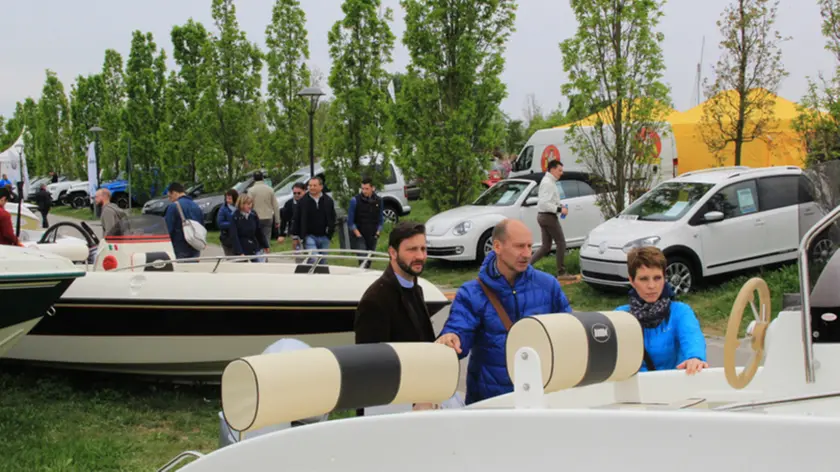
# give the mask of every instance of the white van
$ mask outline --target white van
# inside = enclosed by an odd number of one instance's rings
[[[534,133],[526,143],[516,160],[512,164],[510,178],[536,173],[545,172],[549,161],[559,159],[563,162],[564,170],[586,172],[591,171],[584,162],[576,162],[580,159],[572,149],[571,142],[565,142],[571,127],[559,127],[539,130]],[[655,176],[650,186],[677,176],[677,155],[675,141],[669,125],[666,124],[665,138],[655,133],[648,137],[653,139],[657,146],[661,160],[659,166],[654,166]],[[584,133],[589,133],[592,127],[588,126],[579,128]]]

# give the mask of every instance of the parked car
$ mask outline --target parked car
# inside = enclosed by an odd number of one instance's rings
[[[418,178],[409,180],[406,184],[406,198],[410,201],[414,201],[420,199],[421,195],[421,189],[419,185],[420,179]]]
[[[814,201],[813,186],[799,167],[788,166],[761,168],[735,167],[709,169],[687,173],[659,184],[630,205],[620,214],[591,231],[580,252],[582,279],[597,288],[629,286],[625,255],[633,248],[650,245],[661,248],[667,257],[666,278],[677,294],[689,292],[703,278],[796,259],[800,240],[806,231],[821,218],[822,212]]]
[[[62,180],[59,176],[59,181],[55,183],[49,183],[46,189],[50,192],[52,201],[54,205],[60,205],[66,203],[66,197],[71,186],[83,182],[79,179],[71,180]]]
[[[144,205],[142,209],[142,214],[149,214],[163,216],[169,203],[168,194],[168,186],[163,192],[162,196],[148,201]],[[204,188],[204,183],[196,183],[187,188],[185,194],[194,199],[194,200],[203,194]]]
[[[537,173],[500,181],[484,192],[470,205],[460,207],[437,214],[427,221],[427,253],[430,258],[458,261],[483,260],[492,249],[492,228],[505,218],[519,219],[526,223],[533,233],[535,247],[539,247],[541,231],[537,222],[538,185],[546,173]],[[581,245],[589,231],[604,221],[600,208],[596,205],[597,192],[606,190],[606,186],[596,185],[596,178],[588,172],[564,172],[557,184],[563,203],[570,205],[568,215],[562,222],[567,248],[573,248]]]
[[[392,161],[389,165],[390,169],[382,188],[377,188],[377,194],[383,199],[384,213],[385,220],[396,222],[401,217],[409,214],[412,209],[408,201],[405,178],[398,167]],[[301,168],[284,179],[274,188],[276,197],[281,207],[292,197],[292,187],[297,182],[307,183],[310,177],[310,169],[308,165]],[[331,195],[330,181],[320,163],[316,163],[314,170],[316,176],[321,177],[325,184],[324,192]],[[363,160],[362,164],[367,165],[368,160]]]

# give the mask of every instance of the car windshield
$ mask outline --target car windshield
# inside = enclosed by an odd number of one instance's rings
[[[514,204],[525,190],[529,187],[529,183],[520,181],[502,181],[493,186],[476,199],[473,205],[482,206],[509,206]]]
[[[275,195],[279,196],[291,193],[293,185],[297,182],[304,178],[306,174],[302,172],[297,172],[290,175],[281,181],[275,188]]]
[[[233,187],[237,192],[238,193],[243,193],[247,190],[249,185],[252,181],[251,177],[244,180],[239,182]]]
[[[713,186],[712,184],[702,183],[674,182],[667,182],[658,186],[641,197],[620,214],[618,218],[649,221],[675,221],[683,217]]]

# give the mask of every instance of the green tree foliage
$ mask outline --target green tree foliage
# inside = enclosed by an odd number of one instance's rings
[[[201,101],[208,115],[207,129],[221,153],[208,154],[202,161],[202,176],[212,182],[223,182],[228,186],[245,168],[259,165],[262,155],[256,146],[263,122],[259,119],[262,60],[262,56],[257,46],[249,41],[239,26],[233,0],[213,0],[212,17],[218,32],[211,36],[207,60],[209,71],[208,88]]]
[[[185,25],[172,27],[171,36],[173,47],[173,55],[179,71],[170,73],[166,98],[166,124],[161,130],[161,139],[165,152],[162,157],[167,181],[177,181],[191,183],[198,180],[198,171],[202,157],[206,154],[212,154],[212,144],[205,125],[209,118],[206,107],[201,106],[201,98],[207,90],[209,82],[209,72],[208,61],[210,44],[208,32],[203,25],[190,19]]]
[[[571,5],[579,25],[575,36],[560,43],[564,66],[570,82],[563,85],[563,92],[571,101],[574,96],[576,110],[588,110],[609,104],[597,117],[593,126],[584,128],[576,124],[571,127],[567,138],[579,159],[597,176],[613,184],[616,191],[599,195],[599,204],[605,217],[613,216],[626,208],[625,195],[637,193],[649,187],[654,176],[653,165],[658,158],[652,140],[639,138],[644,130],[664,136],[664,120],[670,103],[668,87],[661,82],[665,67],[661,45],[664,36],[655,30],[662,16],[662,2],[655,0],[571,0]]]
[[[822,18],[822,33],[826,38],[826,49],[835,56],[835,70],[833,76],[827,77],[820,72],[816,80],[809,78],[808,91],[801,101],[798,116],[792,126],[804,136],[807,149],[807,165],[831,160],[840,159],[840,73],[840,13],[840,0],[818,0]]]
[[[112,49],[106,49],[102,69],[99,75],[102,88],[100,121],[98,125],[104,130],[100,133],[99,140],[101,149],[98,154],[101,168],[106,170],[105,175],[116,177],[124,166],[124,158],[127,150],[123,142],[124,128],[122,113],[126,99],[126,90],[122,56],[116,51]]]
[[[53,71],[47,69],[45,82],[42,92],[41,98],[37,104],[37,125],[33,127],[36,149],[34,155],[38,161],[38,168],[51,169],[70,176],[78,176],[78,169],[73,162],[72,135],[71,126],[70,105],[62,83]]]
[[[126,66],[125,79],[127,100],[123,115],[123,121],[127,135],[131,140],[132,185],[137,189],[146,189],[154,183],[154,169],[159,167],[160,150],[158,132],[165,118],[165,102],[166,76],[165,53],[162,49],[159,53],[151,33],[144,34],[139,31],[134,31],[129,58]]]
[[[307,102],[297,96],[298,91],[310,85],[310,73],[304,61],[309,58],[309,49],[305,24],[305,15],[298,0],[276,0],[273,9],[271,22],[266,29],[266,60],[268,72],[268,97],[266,101],[266,112],[268,124],[271,129],[267,145],[271,157],[278,162],[285,173],[291,173],[308,161],[308,127]]]
[[[73,175],[81,176],[86,174],[86,168],[88,146],[93,138],[88,130],[94,126],[99,126],[103,109],[103,84],[101,75],[78,76],[75,84],[71,86],[70,99],[70,104],[72,123],[72,129]],[[100,168],[104,170],[109,169],[102,158],[101,141],[100,146],[96,151],[99,159]]]
[[[774,29],[778,0],[736,0],[726,7],[717,24],[723,38],[720,44],[722,54],[715,67],[716,78],[714,82],[705,84],[707,99],[699,127],[700,134],[710,151],[716,154],[719,164],[727,163],[729,154],[734,152],[734,165],[741,165],[742,145],[755,140],[768,140],[779,125],[775,117],[775,94],[782,79],[788,75],[782,64],[782,53],[780,45],[785,39]]]
[[[392,152],[393,140],[393,123],[387,90],[388,75],[383,66],[391,62],[391,55],[395,39],[388,24],[394,17],[390,8],[381,13],[381,0],[345,0],[342,4],[342,10],[345,16],[334,24],[328,35],[332,65],[328,82],[335,96],[329,108],[328,154],[324,156],[325,166],[332,177],[329,185],[338,195],[340,201],[345,201],[359,188],[362,175],[369,175],[377,185],[383,181],[384,173]],[[375,156],[368,165],[363,165],[362,161],[365,156]],[[372,165],[381,157],[379,167]]]
[[[504,144],[505,126],[499,111],[499,105],[506,95],[506,88],[500,78],[504,65],[503,53],[506,41],[513,29],[516,5],[513,0],[489,0],[478,2],[466,0],[400,0],[405,10],[406,31],[402,40],[412,57],[399,94],[401,120],[409,131],[402,143],[400,162],[403,167],[411,168],[422,181],[424,195],[436,212],[468,203],[474,198],[490,162],[490,151]]]

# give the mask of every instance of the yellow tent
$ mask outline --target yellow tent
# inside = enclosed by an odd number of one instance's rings
[[[793,129],[792,124],[799,113],[795,104],[781,97],[775,96],[775,117],[778,126],[762,140],[756,140],[742,145],[741,165],[752,167],[761,167],[785,165],[803,166],[806,154],[804,143],[799,133]],[[672,127],[679,165],[678,170],[680,174],[695,170],[715,167],[719,165],[715,155],[707,147],[700,134],[700,125],[704,110],[704,103],[682,113],[676,112],[669,116],[668,120]],[[725,165],[734,165],[734,145],[729,144],[724,152],[726,159],[721,163]],[[735,94],[733,90],[723,94]]]
[[[806,154],[804,143],[799,134],[792,127],[793,120],[799,115],[796,104],[775,95],[775,116],[777,123],[775,130],[767,135],[765,140],[756,140],[742,145],[742,156],[741,165],[753,167],[762,167],[780,165],[790,165],[803,166]],[[691,171],[719,166],[715,155],[708,148],[702,139],[699,126],[704,112],[705,102],[684,112],[670,109],[665,121],[671,125],[677,153],[679,174]],[[593,126],[599,114],[604,122],[608,122],[610,115],[602,111],[583,118],[574,124],[582,126]],[[734,146],[730,144],[725,151],[727,158],[722,165],[734,165]],[[573,124],[566,124],[555,128],[568,128]],[[722,94],[734,94],[734,90]]]
[[[606,124],[611,122],[612,113],[607,113],[607,110],[602,110],[592,114],[573,123],[569,123],[554,127],[557,128],[569,128],[575,124],[582,127],[589,126],[594,126],[597,121],[599,114],[602,121]],[[666,105],[666,111],[668,114],[678,113],[669,106]]]

